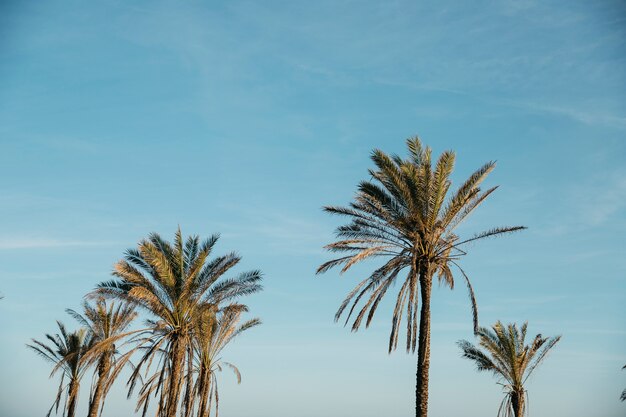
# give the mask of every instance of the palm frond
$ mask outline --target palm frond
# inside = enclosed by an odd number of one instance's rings
[[[127,250],[124,259],[118,262],[113,273],[117,279],[102,283],[88,296],[92,299],[102,297],[121,301],[141,308],[154,317],[146,321],[147,328],[131,332],[121,330],[123,326],[121,322],[117,333],[95,343],[89,361],[94,364],[99,354],[111,354],[115,342],[128,339],[126,343],[134,344],[133,348],[120,357],[105,383],[105,393],[110,388],[113,379],[119,375],[123,365],[131,365],[130,358],[134,353],[141,353],[137,363],[132,365],[132,371],[127,383],[129,396],[140,386],[137,407],[145,416],[152,398],[157,402],[157,415],[165,417],[173,417],[181,408],[183,417],[190,417],[196,404],[194,395],[196,382],[193,363],[197,361],[195,337],[212,331],[200,321],[216,315],[237,321],[232,314],[246,312],[247,308],[235,300],[261,290],[262,273],[257,270],[241,273],[231,278],[224,278],[225,274],[238,264],[241,258],[234,252],[229,254],[208,259],[220,235],[214,235],[202,242],[198,236],[184,237],[179,227],[171,244],[154,232],[139,243],[136,249]],[[219,340],[222,347],[242,332],[259,324],[261,320],[253,319],[220,335]],[[121,317],[124,310],[111,307],[107,312]],[[97,326],[92,326],[97,334]]]
[[[348,218],[348,222],[336,229],[336,240],[325,246],[325,250],[342,255],[322,263],[316,270],[317,275],[338,267],[341,275],[364,261],[384,257],[384,266],[379,268],[367,279],[360,282],[341,303],[335,317],[335,321],[347,311],[346,324],[353,319],[351,330],[357,330],[364,319],[367,328],[382,301],[406,266],[424,266],[423,277],[416,279],[410,271],[397,294],[389,341],[390,351],[397,347],[400,324],[406,315],[407,350],[414,351],[417,343],[419,316],[418,301],[421,285],[430,285],[435,274],[443,285],[454,288],[456,271],[452,266],[460,267],[459,259],[467,253],[461,246],[471,242],[524,229],[522,226],[493,228],[464,239],[454,235],[454,229],[494,192],[495,186],[481,192],[480,185],[494,169],[496,162],[488,162],[469,176],[456,191],[450,192],[451,180],[456,158],[453,151],[444,151],[433,166],[432,150],[415,137],[407,140],[408,158],[388,154],[375,148],[370,157],[375,166],[368,171],[372,179],[358,183],[356,196],[346,207],[333,205],[323,207],[327,213]],[[474,331],[478,329],[478,312],[475,293],[467,274],[459,268],[468,291],[472,311]]]
[[[498,412],[498,416],[514,416],[513,407],[517,404],[518,410],[514,413],[517,414],[521,408],[522,413],[527,409],[528,399],[528,392],[524,387],[525,382],[535,369],[544,359],[548,351],[560,340],[560,336],[549,338],[544,338],[540,335],[536,336],[529,346],[524,341],[527,331],[527,326],[526,322],[519,329],[515,323],[505,325],[498,321],[489,329],[481,326],[476,333],[479,340],[479,347],[475,346],[469,342],[464,341],[457,342],[463,353],[463,357],[470,359],[476,364],[479,371],[488,370],[507,383],[502,384],[505,388],[505,395]]]

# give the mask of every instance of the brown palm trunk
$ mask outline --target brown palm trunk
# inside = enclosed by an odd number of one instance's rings
[[[193,402],[194,398],[192,373],[193,357],[192,349],[189,349],[187,359],[187,369],[185,387],[185,398],[184,403],[185,417],[190,417],[192,413],[193,409]]]
[[[71,380],[69,388],[69,401],[67,411],[67,417],[75,417],[75,411],[78,395],[79,387],[79,383],[75,380]]]
[[[515,391],[511,393],[511,395],[512,405],[515,417],[523,417],[524,413],[525,404],[524,401],[524,392],[522,391]]]
[[[432,283],[432,278],[428,272],[421,272],[420,277],[421,305],[419,329],[418,352],[418,360],[416,380],[416,417],[427,417],[428,401],[429,368],[430,360],[430,303]]]
[[[107,352],[102,358],[99,363],[98,368],[98,378],[93,396],[89,408],[88,417],[98,417],[100,405],[103,399],[104,386],[106,382],[109,373],[110,365],[110,356]]]
[[[210,377],[210,373],[206,367],[203,364],[201,367],[200,378],[201,378],[198,391],[200,396],[200,404],[198,410],[198,417],[208,417],[208,412],[207,407],[209,402],[210,388],[211,381]]]
[[[183,342],[183,338],[179,337],[173,344],[173,354],[171,360],[171,368],[170,383],[168,387],[166,410],[165,417],[176,417],[180,395],[180,390],[181,386],[183,365],[185,354],[185,346]]]

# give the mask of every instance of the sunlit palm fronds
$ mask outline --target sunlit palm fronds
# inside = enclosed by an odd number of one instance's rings
[[[406,320],[406,350],[413,352],[418,347],[418,385],[416,399],[416,415],[426,416],[427,408],[430,326],[430,297],[433,278],[436,276],[440,284],[453,288],[455,284],[455,270],[459,271],[461,277],[468,289],[475,331],[478,327],[478,315],[474,292],[470,280],[457,262],[466,254],[464,247],[471,242],[520,230],[525,227],[497,227],[463,239],[455,234],[457,227],[483,202],[496,190],[497,186],[484,190],[479,187],[496,165],[490,161],[475,172],[455,191],[451,191],[451,175],[454,169],[455,155],[452,151],[444,151],[433,165],[431,148],[423,146],[418,137],[407,141],[409,156],[405,159],[376,150],[371,155],[376,169],[370,170],[371,180],[361,182],[354,200],[347,207],[327,206],[324,211],[349,218],[351,222],[336,229],[337,241],[326,246],[328,250],[342,255],[321,265],[316,272],[323,273],[334,267],[341,267],[341,273],[348,271],[352,266],[364,260],[383,257],[385,261],[350,292],[338,309],[335,319],[339,319],[347,310],[346,324],[352,319],[352,330],[356,332],[364,322],[366,328],[370,325],[379,304],[390,289],[399,281],[388,346],[389,352],[396,349],[403,319]]]
[[[121,303],[117,304],[113,302],[107,303],[103,297],[99,297],[93,305],[84,302],[82,315],[71,309],[65,310],[90,332],[92,339],[92,345],[83,357],[83,361],[89,366],[96,366],[90,395],[88,417],[97,417],[102,412],[107,394],[115,379],[119,372],[115,367],[121,367],[128,362],[128,356],[120,354],[116,347],[122,339],[134,333],[126,331],[137,315],[132,305]]]
[[[68,417],[74,417],[81,379],[88,367],[82,359],[92,344],[92,340],[87,329],[83,328],[73,332],[68,332],[62,322],[56,321],[61,333],[53,335],[45,334],[49,344],[33,339],[31,344],[26,344],[29,348],[53,365],[50,377],[60,372],[61,376],[56,397],[46,416],[50,417],[52,410],[58,411],[64,395],[65,398],[62,414]]]
[[[217,372],[221,372],[223,368],[228,368],[235,373],[239,384],[241,380],[241,375],[237,367],[229,362],[223,361],[220,355],[225,347],[236,337],[245,331],[260,324],[260,320],[256,318],[240,323],[242,314],[247,311],[247,307],[239,304],[232,304],[222,309],[217,315],[209,312],[200,317],[194,332],[193,344],[194,350],[194,365],[191,371],[197,375],[194,385],[187,388],[192,394],[197,403],[198,417],[210,417],[212,405],[217,417],[219,408],[219,401],[217,379]]]
[[[139,243],[138,248],[128,250],[124,259],[118,262],[113,273],[116,279],[100,284],[92,295],[119,299],[145,310],[157,319],[147,321],[149,330],[134,338],[138,345],[135,349],[142,354],[129,380],[130,394],[141,378],[142,370],[147,379],[140,393],[140,404],[145,404],[144,415],[148,404],[141,399],[152,395],[158,398],[158,416],[175,417],[180,404],[185,366],[192,351],[192,334],[197,318],[208,310],[219,311],[219,306],[260,290],[261,271],[244,272],[231,278],[223,278],[242,259],[233,252],[210,260],[209,256],[218,239],[217,234],[202,242],[197,236],[190,237],[184,242],[179,228],[173,243],[167,242],[155,233]],[[152,363],[158,366],[157,377],[147,377]]]
[[[479,371],[490,371],[502,380],[501,384],[504,388],[505,395],[498,412],[498,417],[522,417],[527,409],[527,392],[523,386],[533,372],[543,361],[548,353],[556,344],[560,340],[561,336],[546,338],[539,334],[533,339],[529,345],[524,344],[527,332],[527,323],[523,324],[519,330],[516,324],[504,325],[499,321],[490,328],[480,327],[476,334],[478,338],[478,347],[463,339],[458,343],[463,352],[463,357],[473,360],[476,364]]]

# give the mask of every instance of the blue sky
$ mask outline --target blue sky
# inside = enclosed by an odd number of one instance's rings
[[[456,183],[488,160],[499,161],[488,183],[502,187],[461,230],[466,233],[497,225],[527,225],[527,232],[474,245],[463,263],[477,291],[481,323],[529,320],[531,333],[562,334],[564,338],[528,385],[532,416],[621,416],[626,406],[617,399],[626,382],[625,256],[626,208],[626,9],[616,1],[388,2],[121,2],[3,2],[0,11],[0,290],[1,367],[0,415],[26,417],[44,414],[55,395],[47,364],[25,349],[27,340],[55,330],[55,318],[71,323],[64,308],[78,309],[83,295],[108,277],[114,262],[152,230],[170,238],[179,224],[185,234],[223,234],[217,252],[236,250],[244,257],[240,270],[259,268],[265,273],[265,291],[248,301],[265,325],[246,334],[224,353],[244,374],[240,387],[228,373],[221,377],[221,414],[227,417],[356,417],[413,415],[416,358],[403,352],[386,353],[391,304],[383,302],[371,328],[354,334],[332,320],[336,307],[358,279],[375,265],[364,265],[341,277],[334,271],[317,278],[313,270],[330,256],[322,251],[340,220],[322,214],[321,205],[347,203],[370,166],[369,155],[373,147],[402,154],[406,138],[417,134],[438,153],[449,148],[457,150]],[[471,315],[465,291],[434,290],[430,410],[432,417],[495,415],[502,394],[494,379],[461,358],[455,341],[471,338]],[[135,401],[126,401],[121,383],[108,400],[105,416],[131,415]],[[79,410],[85,410],[88,388],[84,388]]]

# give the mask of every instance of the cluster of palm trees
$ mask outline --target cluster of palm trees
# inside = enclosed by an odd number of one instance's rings
[[[527,393],[523,384],[561,337],[545,338],[538,334],[527,346],[525,339],[528,325],[496,323],[491,329],[479,326],[477,305],[472,284],[459,262],[466,253],[467,244],[483,239],[521,231],[524,227],[496,227],[462,239],[456,233],[457,227],[498,188],[481,189],[480,185],[494,169],[495,163],[489,162],[472,174],[452,193],[450,189],[455,157],[452,151],[443,152],[433,164],[432,151],[417,138],[407,140],[409,156],[405,158],[375,150],[371,156],[376,168],[370,170],[371,179],[360,183],[354,200],[347,207],[327,206],[325,211],[349,218],[349,223],[337,228],[337,240],[325,248],[341,255],[319,266],[317,274],[340,266],[342,274],[363,260],[382,257],[386,260],[349,293],[337,311],[335,319],[339,320],[344,314],[353,331],[369,326],[384,295],[398,282],[396,300],[392,315],[388,352],[396,350],[404,319],[407,352],[417,352],[416,397],[416,417],[427,417],[431,325],[430,308],[433,280],[453,289],[457,278],[467,287],[473,316],[473,330],[478,339],[478,347],[467,341],[458,342],[464,357],[475,361],[479,370],[491,371],[501,378],[506,394],[498,412],[500,416],[522,417],[527,411]],[[47,336],[52,346],[34,340],[30,347],[54,364],[53,374],[62,372],[58,394],[52,408],[58,410],[63,394],[65,415],[73,417],[81,378],[91,367],[96,369],[89,399],[89,417],[96,417],[102,409],[107,392],[123,368],[130,365],[129,396],[136,388],[139,396],[137,407],[145,416],[152,400],[156,400],[156,416],[161,417],[208,417],[218,398],[216,372],[228,366],[241,378],[236,367],[219,359],[219,353],[236,335],[260,323],[258,318],[241,323],[241,316],[248,308],[239,299],[260,290],[260,271],[247,272],[230,279],[221,279],[240,259],[233,254],[207,260],[217,240],[216,235],[201,243],[198,237],[191,237],[184,242],[179,229],[172,245],[155,233],[125,254],[125,258],[115,265],[113,280],[102,283],[86,297],[97,300],[94,307],[86,303],[84,315],[69,311],[84,327],[70,334],[60,322],[61,335]],[[136,314],[136,309],[148,312],[145,329],[127,331]],[[129,347],[123,354],[118,348],[120,343]]]
[[[249,310],[239,299],[260,290],[261,273],[257,270],[243,273],[228,278],[224,277],[241,259],[234,253],[208,259],[218,239],[217,234],[202,242],[196,235],[184,241],[179,228],[172,243],[165,241],[157,234],[152,234],[134,249],[129,249],[124,258],[115,265],[113,280],[101,283],[87,297],[95,303],[84,302],[84,314],[67,310],[82,326],[71,333],[58,321],[60,334],[46,335],[47,343],[35,340],[27,346],[53,364],[52,376],[60,372],[61,376],[56,398],[47,415],[63,406],[63,415],[74,417],[82,378],[89,370],[95,369],[90,391],[88,413],[89,417],[101,415],[107,393],[124,368],[132,369],[129,381],[129,396],[138,388],[137,409],[145,416],[153,399],[156,403],[156,415],[165,417],[184,416],[208,417],[213,409],[218,412],[217,373],[225,367],[232,369],[240,382],[240,373],[234,365],[221,360],[220,354],[226,345],[245,330],[260,324],[260,319],[242,320],[242,315]],[[138,309],[148,313],[144,328],[128,330],[138,314]]]

